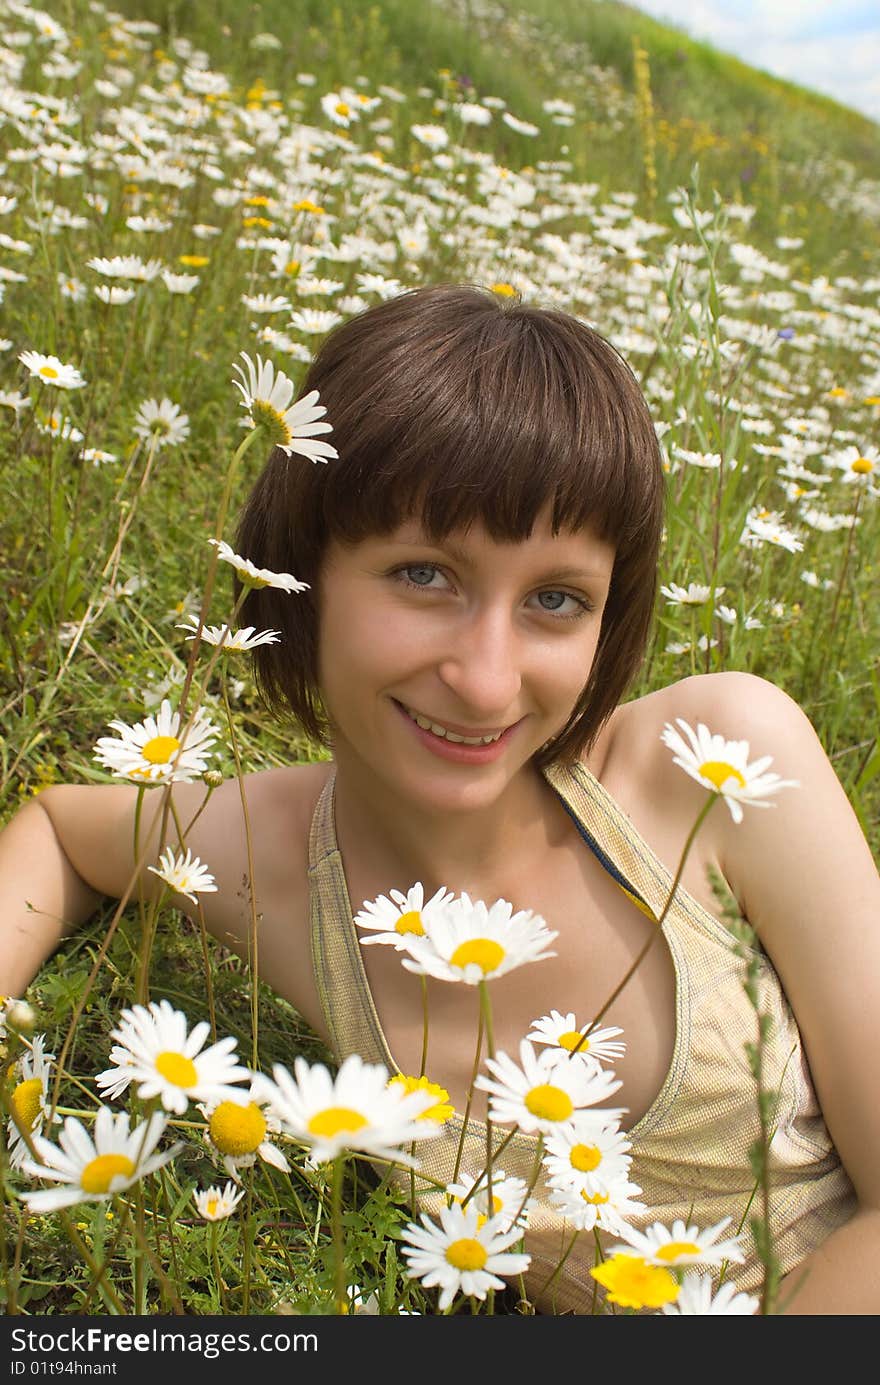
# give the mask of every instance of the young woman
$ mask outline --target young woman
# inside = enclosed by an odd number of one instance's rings
[[[267,588],[249,592],[242,613],[248,624],[281,630],[282,642],[255,651],[257,678],[269,702],[330,748],[333,759],[246,776],[259,928],[258,971],[335,1049],[417,1074],[423,1033],[422,987],[390,947],[361,948],[352,915],[377,896],[421,882],[426,899],[440,887],[538,912],[558,934],[555,956],[492,983],[496,1049],[514,1055],[533,1021],[553,1009],[623,1029],[627,1055],[616,1064],[637,1181],[653,1220],[741,1221],[755,1187],[747,1150],[757,1131],[756,1097],[743,1046],[755,1036],[755,1016],[741,986],[745,971],[707,876],[718,869],[759,937],[762,999],[775,1015],[764,1080],[777,1094],[771,1221],[788,1312],[863,1314],[880,1312],[880,882],[858,822],[808,720],[778,687],[745,674],[703,675],[625,702],[650,629],[663,518],[663,474],[653,424],[631,371],[601,337],[565,313],[506,303],[477,288],[440,286],[404,293],[331,332],[302,386],[319,390],[340,459],[321,466],[274,452],[243,509],[236,550],[260,566],[293,573],[310,588],[297,596]],[[1,988],[19,995],[65,932],[87,917],[103,896],[122,897],[132,878],[134,787],[52,787],[21,809],[0,838]],[[674,764],[661,732],[677,718],[750,743],[792,787],[737,825],[721,803],[712,808],[688,856],[677,895],[658,929],[680,855],[707,793]],[[214,792],[186,842],[216,876],[219,892],[203,897],[208,927],[226,944],[247,956],[251,889],[239,785],[231,779]],[[474,990],[429,979],[429,1075],[465,1110],[476,1032]],[[562,1246],[559,1221],[543,1206],[532,1215],[530,1288],[540,1309],[589,1311],[591,1236],[542,1296]],[[423,1145],[422,1165],[448,1180],[458,1139],[455,1125],[435,1155]],[[504,1170],[529,1175],[534,1143],[520,1136],[504,1149]],[[173,787],[182,820],[190,820],[205,795],[201,784]],[[732,1277],[745,1289],[761,1279],[755,1254]],[[483,1168],[483,1133],[475,1126],[465,1155]],[[651,937],[656,939],[626,985],[619,985]]]

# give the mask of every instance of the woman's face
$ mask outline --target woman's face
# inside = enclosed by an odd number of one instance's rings
[[[587,681],[594,658],[614,560],[614,548],[589,529],[551,535],[548,515],[543,515],[525,542],[495,542],[480,524],[452,534],[438,545],[427,540],[417,520],[408,520],[390,535],[372,537],[350,548],[333,542],[327,551],[319,582],[320,637],[319,678],[338,764],[377,777],[406,800],[442,812],[490,806],[537,750],[563,727]],[[489,744],[470,745],[469,740],[502,734]],[[436,734],[444,729],[465,742]]]

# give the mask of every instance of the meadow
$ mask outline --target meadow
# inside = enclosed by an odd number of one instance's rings
[[[632,365],[652,406],[670,485],[660,589],[651,648],[633,695],[696,671],[747,670],[783,686],[809,714],[875,852],[880,848],[878,539],[880,374],[878,126],[719,56],[620,5],[539,0],[519,5],[315,4],[141,4],[34,7],[0,0],[0,822],[51,783],[110,781],[94,747],[114,720],[133,726],[186,694],[222,730],[210,767],[223,776],[323,756],[294,725],[281,726],[261,705],[246,655],[192,648],[193,627],[234,621],[232,575],[208,539],[233,541],[236,508],[267,457],[270,441],[232,384],[242,352],[269,361],[297,387],[325,333],[366,306],[425,282],[461,281],[577,314],[611,340]],[[241,1164],[242,1214],[210,1219],[193,1195],[230,1174],[195,1110],[176,1120],[177,1158],[111,1201],[84,1201],[56,1216],[29,1216],[20,1196],[31,1184],[5,1157],[0,1286],[7,1313],[334,1313],[356,1288],[380,1312],[438,1312],[435,1295],[405,1274],[398,1235],[411,1214],[406,1194],[351,1162],[309,1167],[300,1156]],[[107,904],[41,971],[26,995],[34,1021],[8,1012],[6,1113],[20,1084],[39,1074],[51,1106],[91,1121],[98,1104],[93,1075],[109,1060],[110,1033],[137,990],[147,909]],[[184,919],[168,897],[150,917],[149,991],[236,1043],[253,1067],[331,1060],[291,1007],[249,979],[245,964]],[[463,1308],[530,1311],[516,1287]],[[59,1061],[34,1070],[33,1032]]]

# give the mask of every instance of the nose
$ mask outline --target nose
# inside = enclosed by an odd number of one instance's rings
[[[456,623],[449,633],[449,644],[438,664],[438,677],[455,696],[462,720],[484,725],[504,724],[522,713],[517,705],[522,683],[522,651],[519,638],[507,612],[496,608],[476,611]]]

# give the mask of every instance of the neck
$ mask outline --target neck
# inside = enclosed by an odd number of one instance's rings
[[[500,897],[510,898],[514,881],[528,875],[552,843],[552,819],[544,810],[546,796],[552,792],[539,770],[529,763],[490,807],[451,814],[401,800],[390,784],[380,783],[344,758],[336,761],[335,806],[336,836],[344,861],[358,861],[363,878],[375,883],[376,895],[394,888],[405,890],[420,880],[427,899],[442,885],[458,894],[464,891],[489,903]],[[352,906],[359,909],[361,902],[352,900]]]

